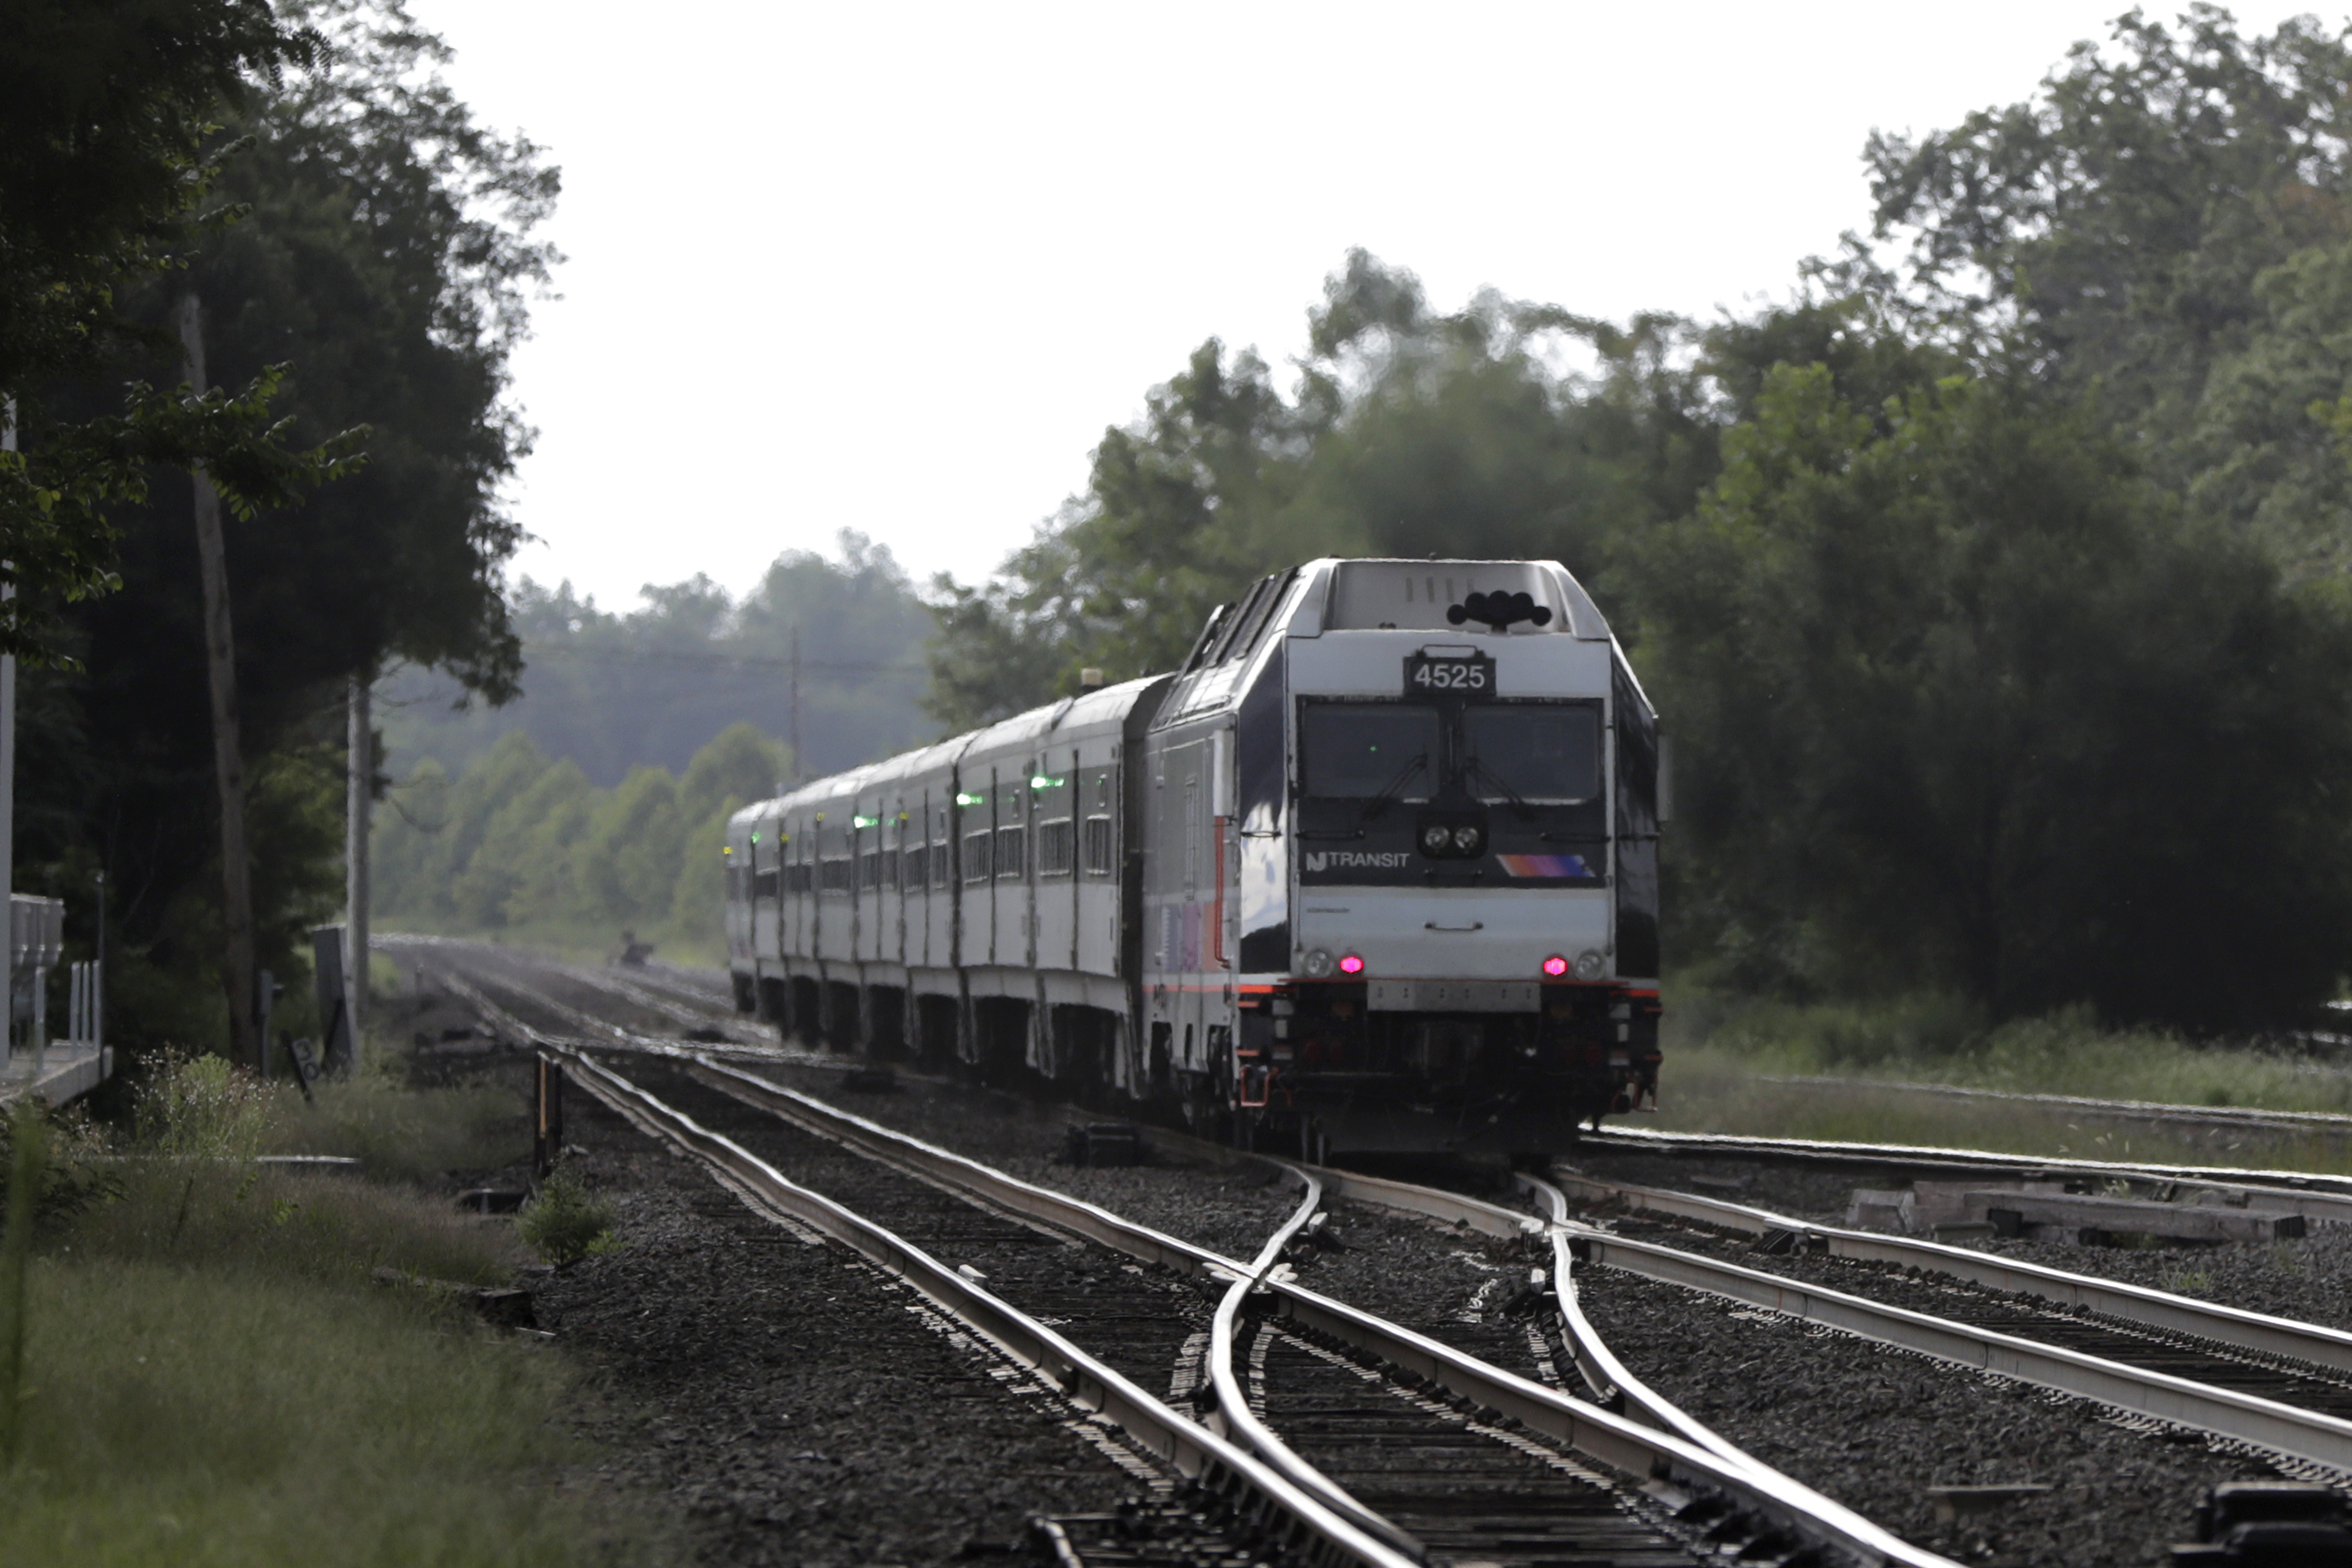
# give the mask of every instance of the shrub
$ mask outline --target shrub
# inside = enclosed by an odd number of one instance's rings
[[[593,1195],[567,1169],[559,1163],[519,1216],[519,1234],[551,1266],[562,1267],[611,1247],[613,1214],[610,1204]]]

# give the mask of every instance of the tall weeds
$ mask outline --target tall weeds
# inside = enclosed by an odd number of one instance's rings
[[[11,1113],[5,1230],[0,1232],[0,1460],[13,1468],[18,1456],[22,1428],[28,1314],[27,1279],[34,1225],[47,1159],[47,1131],[40,1105],[29,1100],[20,1101]]]

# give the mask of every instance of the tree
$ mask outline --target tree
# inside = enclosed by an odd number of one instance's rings
[[[772,797],[791,765],[782,749],[748,722],[738,722],[720,731],[692,758],[679,784],[679,807],[687,822],[699,825],[720,814],[724,803],[731,797],[739,804]]]
[[[438,665],[493,700],[512,693],[520,663],[499,576],[519,537],[498,496],[530,436],[507,395],[507,361],[553,255],[528,237],[555,195],[555,176],[534,146],[481,131],[436,74],[446,51],[390,0],[325,0],[296,11],[315,55],[235,106],[219,142],[240,138],[247,150],[206,176],[240,221],[205,228],[170,279],[124,290],[120,309],[128,326],[106,364],[117,375],[154,375],[163,363],[144,358],[185,289],[203,299],[209,361],[218,380],[275,393],[288,422],[275,429],[224,396],[188,412],[297,443],[365,426],[367,468],[289,510],[239,509],[225,531],[245,756],[257,773],[281,752],[340,739],[345,682],[400,658]],[[25,860],[58,878],[71,865],[104,864],[118,898],[117,952],[193,982],[211,968],[208,911],[186,896],[209,875],[208,757],[195,564],[184,486],[148,485],[142,504],[114,506],[120,592],[68,606],[47,599],[82,669],[42,676],[90,758],[79,795],[41,803],[54,835],[25,845]],[[257,910],[263,963],[292,968],[313,909],[291,903]],[[287,854],[338,853],[256,819],[256,886],[294,886],[307,879],[270,865]],[[96,416],[67,388],[50,400],[61,415]],[[226,490],[239,478],[232,463],[205,459]],[[134,1037],[142,1019],[116,1014]]]
[[[1878,134],[1871,140],[1875,238],[1897,248],[1895,270],[1881,273],[1853,258],[1832,272],[1910,316],[1915,335],[1942,334],[1981,359],[2008,358],[2073,396],[2095,392],[2099,414],[2137,442],[2150,476],[2182,490],[2200,510],[2256,537],[2299,570],[2336,570],[2352,561],[2341,476],[2309,405],[2352,390],[2343,344],[2352,331],[2352,300],[2340,282],[2352,230],[2351,34],[2296,17],[2266,37],[2242,38],[2226,11],[2192,5],[2176,31],[2133,12],[2116,22],[2108,48],[2079,44],[2032,101],[1980,111],[1918,141]]]
[[[39,395],[68,377],[90,377],[108,352],[138,333],[115,308],[123,283],[164,270],[193,233],[193,216],[236,148],[215,135],[217,119],[246,103],[253,85],[316,58],[318,35],[284,23],[260,0],[13,0],[0,10],[0,426],[16,426],[23,450],[0,456],[0,572],[19,592],[0,606],[0,652],[44,662],[58,652],[49,617],[59,601],[79,601],[117,584],[109,506],[144,500],[149,467],[208,467],[231,504],[247,512],[289,502],[298,485],[324,477],[336,452],[288,453],[267,410],[276,374],[261,371],[242,392],[196,405],[134,382],[119,413],[57,420]]]
[[[2332,593],[2291,589],[2255,547],[2181,514],[2092,411],[1996,383],[1955,377],[1875,412],[1842,399],[1826,367],[1781,366],[1766,376],[1753,419],[1726,436],[1726,470],[1694,516],[1667,529],[1637,566],[1643,667],[1683,739],[1684,889],[1700,907],[1684,929],[1742,954],[1749,979],[1850,991],[1943,984],[2008,1016],[2086,998],[2108,1016],[2213,1026],[2273,1023],[2332,994],[2352,925],[2352,834],[2337,804],[2352,790],[2352,705],[2338,674],[2352,658],[2352,618]]]
[[[707,949],[717,942],[724,883],[722,849],[726,819],[748,799],[769,795],[784,752],[774,741],[740,723],[725,730],[694,754],[681,781],[657,766],[635,769],[616,789],[599,790],[569,758],[550,762],[525,732],[510,732],[451,784],[438,763],[428,760],[376,840],[382,912],[414,927],[467,933],[512,931],[571,943],[625,926]]]
[[[1261,574],[1323,553],[1554,555],[1604,581],[1616,542],[1686,507],[1715,469],[1715,425],[1687,354],[1696,334],[1674,317],[1643,317],[1624,329],[1487,292],[1450,316],[1430,310],[1417,279],[1357,250],[1330,279],[1308,320],[1311,353],[1288,397],[1253,353],[1232,355],[1214,339],[1197,349],[1184,371],[1150,393],[1142,420],[1108,432],[1095,452],[1088,487],[981,587],[935,583],[931,710],[954,728],[982,723],[1074,689],[1079,668],[1099,666],[1112,680],[1175,667],[1212,611]],[[1564,346],[1591,351],[1601,367],[1590,376],[1557,369]]]
[[[446,681],[411,668],[388,683],[387,696],[396,714],[387,737],[394,751],[463,767],[509,729],[522,728],[549,753],[570,757],[600,786],[616,785],[633,765],[657,764],[680,772],[714,732],[740,721],[781,735],[793,726],[793,650],[800,652],[797,705],[808,777],[842,769],[920,743],[933,733],[916,703],[921,682],[920,647],[931,619],[890,551],[845,529],[833,557],[796,549],[776,557],[757,586],[738,600],[707,577],[642,588],[638,608],[615,614],[563,584],[550,588],[524,578],[512,594],[512,622],[530,668],[523,694],[501,709],[449,705]],[[793,772],[789,758],[759,793]]]

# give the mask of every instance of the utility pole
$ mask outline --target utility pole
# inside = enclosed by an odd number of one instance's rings
[[[13,816],[16,735],[16,662],[13,657],[0,657],[0,947],[13,943],[13,912],[9,900],[13,894]],[[0,452],[16,452],[18,448],[15,398],[11,396],[0,401]],[[0,584],[0,603],[15,599],[14,584]],[[0,984],[0,991],[13,991],[13,973]],[[5,1045],[6,1023],[0,1021],[0,1045]],[[0,962],[0,968],[8,967],[8,962]]]
[[[347,965],[347,984],[352,1070],[356,1071],[364,1050],[362,1028],[368,987],[369,963],[370,840],[373,777],[374,763],[372,721],[372,672],[366,670],[351,678],[348,700],[347,889],[347,929],[350,950]]]
[[[788,746],[790,751],[793,783],[800,783],[805,775],[802,763],[800,725],[801,709],[801,630],[796,625],[793,629],[791,644],[790,695]]]
[[[234,644],[219,497],[203,466],[193,468],[194,507],[204,605],[204,629],[212,711],[216,782],[219,795],[232,1060],[264,1063],[263,1043],[257,1039],[257,972],[246,811],[246,791],[234,658]],[[186,377],[194,395],[201,397],[207,387],[199,301],[193,289],[183,297],[178,312]]]

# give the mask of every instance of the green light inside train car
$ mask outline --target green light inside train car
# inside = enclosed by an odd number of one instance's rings
[[[986,804],[986,796],[960,793],[955,796],[955,802],[959,806],[969,807]]]
[[[1068,782],[1064,778],[1054,778],[1041,774],[1031,777],[1030,785],[1033,790],[1041,790],[1062,787]]]
[[[853,816],[853,827],[856,829],[862,829],[877,826],[879,822],[878,818],[861,816]]]

